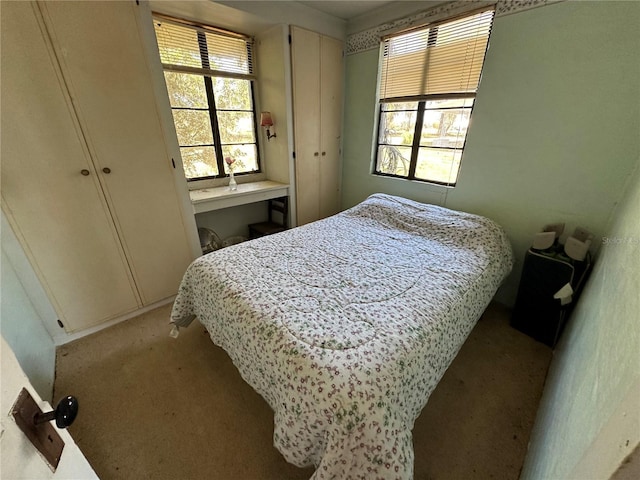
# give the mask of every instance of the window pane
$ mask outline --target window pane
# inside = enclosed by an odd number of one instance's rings
[[[165,72],[164,74],[170,101],[171,107],[204,108],[208,108],[208,104],[206,94],[204,82],[204,76],[171,72]]]
[[[463,148],[471,113],[471,108],[465,108],[463,109],[443,109],[425,110],[420,142],[420,146],[446,147]]]
[[[222,150],[224,158],[229,157],[235,159],[233,166],[234,173],[241,173],[253,171],[258,171],[257,152],[256,144],[245,144],[243,145],[222,145]],[[229,172],[228,167],[225,162],[225,173]]]
[[[415,177],[420,179],[449,184],[453,184],[456,182],[463,150],[447,149],[437,149],[420,147],[416,167]]]
[[[213,136],[209,114],[207,111],[185,110],[173,110],[174,121],[176,129],[178,140],[180,146],[204,145],[213,145]]]
[[[246,80],[218,77],[212,77],[215,100],[217,109],[244,110],[252,110],[252,99],[251,94],[250,81]]]
[[[218,173],[218,169],[216,161],[215,151],[213,147],[180,147],[186,178],[190,179],[199,177],[216,176]]]
[[[398,145],[406,145],[410,146],[413,142],[416,118],[416,111],[397,111],[387,112],[383,111],[380,118],[379,139],[378,143]]]
[[[221,140],[222,144],[237,143],[254,143],[255,139],[253,117],[253,112],[218,111],[217,114]]]
[[[409,166],[411,154],[411,147],[401,147],[381,145],[378,148],[376,171],[381,173],[397,175],[403,176],[407,176],[409,171]]]

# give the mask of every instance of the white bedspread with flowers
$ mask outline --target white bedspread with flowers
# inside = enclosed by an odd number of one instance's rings
[[[413,477],[412,427],[429,397],[513,264],[512,249],[501,227],[487,218],[377,193],[355,207],[321,221],[210,253],[194,261],[186,272],[173,308],[172,319],[178,326],[187,326],[195,316],[206,327],[214,343],[226,350],[244,379],[269,403],[275,414],[274,444],[290,464],[317,467],[312,479],[390,478],[409,479]]]

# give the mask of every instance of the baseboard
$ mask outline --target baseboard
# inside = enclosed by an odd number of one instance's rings
[[[72,342],[110,327],[122,322],[138,316],[155,309],[168,304],[175,300],[175,296],[172,296],[122,316],[83,330],[69,334],[63,333],[53,336],[53,341],[56,347]],[[167,318],[167,324],[169,324],[169,318]]]

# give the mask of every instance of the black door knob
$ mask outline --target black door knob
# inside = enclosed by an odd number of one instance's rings
[[[55,419],[57,427],[63,429],[69,427],[74,421],[77,415],[79,407],[78,400],[72,396],[67,396],[58,403],[55,410],[48,412],[36,415],[34,422],[36,424],[47,422]]]

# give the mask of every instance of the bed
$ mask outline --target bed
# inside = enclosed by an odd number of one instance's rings
[[[178,327],[188,326],[195,317],[205,326],[213,342],[227,352],[244,379],[269,403],[274,412],[274,444],[288,462],[301,467],[315,465],[313,479],[382,478],[410,479],[413,475],[412,427],[430,395],[512,266],[514,254],[502,228],[490,219],[385,194],[374,194],[355,207],[323,220],[214,252],[194,260],[185,274],[172,310],[172,321]]]

